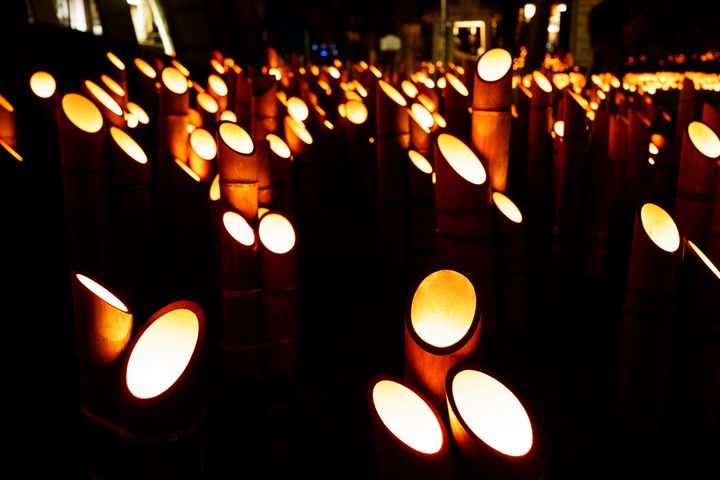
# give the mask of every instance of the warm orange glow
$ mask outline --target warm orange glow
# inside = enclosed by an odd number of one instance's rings
[[[417,96],[417,100],[428,110],[433,113],[437,110],[437,106],[433,100],[429,97],[423,93],[421,93]]]
[[[62,100],[62,109],[69,120],[78,128],[88,133],[96,133],[103,127],[103,118],[101,113],[97,106],[90,100],[86,97],[82,95],[74,93],[69,93],[64,96]]]
[[[564,136],[564,121],[560,120],[559,120],[554,123],[553,130],[556,135],[561,138]]]
[[[425,454],[432,454],[438,452],[443,446],[443,436],[439,421],[426,401],[409,388],[397,382],[389,380],[381,380],[373,387],[372,396],[373,405],[383,423],[397,438],[411,448]]]
[[[82,274],[76,274],[76,277],[88,290],[108,304],[117,309],[124,312],[128,312],[128,310],[124,303],[108,290],[107,289],[88,277]]]
[[[441,114],[437,112],[433,112],[432,115],[435,122],[440,128],[444,128],[448,125],[447,124],[444,118]]]
[[[410,111],[412,116],[418,124],[428,131],[436,123],[431,112],[421,104],[415,102],[411,107]]]
[[[655,162],[654,158],[650,157],[649,156],[648,161],[649,164],[654,166],[656,162]]]
[[[506,455],[516,457],[528,454],[533,444],[533,434],[531,422],[525,409],[516,396],[504,385],[494,378],[482,372],[475,370],[462,370],[456,374],[452,381],[452,393],[459,415],[465,422],[470,430],[481,440],[492,448]]]
[[[382,72],[374,65],[370,65],[369,68],[372,74],[378,79],[382,77]]]
[[[367,119],[368,115],[368,111],[365,105],[360,101],[353,100],[349,101],[345,104],[345,113],[348,120],[354,124],[360,124],[364,123]]]
[[[711,260],[691,241],[687,239],[687,242],[692,251],[697,255],[710,270],[719,280],[720,278],[720,272]]]
[[[516,204],[505,195],[500,192],[494,192],[492,195],[493,201],[499,210],[511,221],[515,223],[521,223],[523,218],[522,214]]]
[[[23,162],[23,158],[20,154],[4,141],[4,140],[0,139],[0,147],[4,148],[5,150],[17,160],[21,162]]]
[[[317,104],[313,104],[313,107],[318,114],[322,117],[326,117],[327,116],[325,110],[324,110],[318,105]]]
[[[588,101],[583,97],[577,93],[569,90],[568,92],[569,92],[571,96],[582,108],[587,110],[589,106]],[[593,110],[597,109],[598,108],[594,108]]]
[[[130,113],[136,117],[138,121],[142,124],[148,124],[150,120],[149,116],[142,107],[137,104],[133,102],[128,102],[127,108]]]
[[[246,220],[242,216],[235,212],[227,211],[223,215],[223,224],[228,233],[237,241],[241,244],[249,247],[255,243],[255,234],[252,228]]]
[[[692,143],[699,152],[708,158],[715,159],[720,157],[720,140],[715,132],[706,124],[698,121],[693,121],[688,125],[687,130],[688,135]]]
[[[369,143],[373,144],[375,141],[374,137],[369,137],[368,140]]]
[[[280,81],[282,77],[282,73],[279,69],[275,67],[271,67],[268,71],[267,73],[278,81]]]
[[[287,101],[288,112],[292,118],[299,122],[303,122],[308,118],[309,114],[309,110],[307,104],[303,100],[298,97],[290,97]]]
[[[139,123],[138,119],[132,114],[128,112],[128,113],[125,114],[125,120],[128,127],[128,128],[133,129],[137,127]]]
[[[211,184],[209,191],[209,196],[210,200],[214,202],[220,200],[221,196],[220,179],[219,174],[216,174]]]
[[[259,225],[259,234],[260,240],[265,247],[272,252],[278,254],[283,254],[288,252],[295,246],[296,238],[294,227],[286,217],[277,213],[268,213],[261,218]]]
[[[451,73],[447,72],[445,76],[449,84],[459,93],[463,96],[468,96],[469,94],[468,90],[461,80]]]
[[[173,58],[172,60],[171,58],[171,63],[181,74],[187,78],[191,77],[190,76],[190,71],[183,65],[180,62]]]
[[[156,319],[142,334],[135,345],[128,360],[126,376],[126,384],[131,394],[140,399],[154,398],[168,390],[180,377],[188,365],[199,339],[199,321],[195,313],[188,309],[180,308],[169,312]]]
[[[671,216],[662,208],[652,203],[647,203],[642,206],[640,214],[642,224],[645,231],[649,237],[658,247],[667,252],[671,253],[676,251],[680,245],[680,237],[679,232],[675,223]]]
[[[222,97],[227,96],[228,92],[228,88],[224,80],[219,76],[215,74],[211,74],[208,78],[208,84],[210,89]]]
[[[512,56],[508,51],[500,48],[494,48],[484,53],[480,58],[477,65],[477,73],[481,79],[487,82],[494,82],[505,76],[512,66]]]
[[[407,96],[411,98],[415,98],[418,94],[419,93],[417,88],[414,83],[409,80],[403,80],[401,83],[401,87],[403,91]]]
[[[217,155],[217,146],[213,135],[207,130],[203,128],[196,128],[190,135],[189,139],[190,145],[194,152],[204,160],[212,160]]]
[[[360,60],[358,63],[358,66],[363,70],[369,69],[368,68],[368,64],[364,60]]]
[[[265,207],[259,207],[258,210],[257,218],[260,219],[263,215],[269,211],[269,209]]]
[[[231,122],[222,122],[218,128],[218,132],[220,137],[230,148],[239,153],[248,155],[254,151],[254,144],[251,137],[243,128],[236,124]]]
[[[287,144],[283,139],[278,136],[271,133],[266,135],[266,139],[267,139],[270,145],[271,150],[277,155],[282,158],[289,159],[291,155],[291,152]]]
[[[537,70],[532,72],[532,77],[533,79],[540,89],[547,93],[552,92],[552,85],[545,75],[541,72]]]
[[[291,129],[300,140],[304,143],[309,145],[313,143],[313,139],[311,135],[302,123],[298,122],[291,117],[287,116],[285,118],[285,125],[286,129]]]
[[[287,95],[285,91],[280,90],[276,93],[276,97],[283,105],[287,107],[288,103]]]
[[[331,77],[335,79],[339,79],[341,75],[339,69],[334,66],[329,66],[327,69],[327,70]]]
[[[206,93],[202,92],[198,93],[196,99],[199,106],[206,111],[213,114],[217,112],[219,108],[217,101],[210,95]]]
[[[144,60],[140,58],[135,58],[134,63],[138,69],[146,76],[152,79],[156,78],[157,74],[155,70],[149,63]]]
[[[149,161],[144,151],[134,139],[123,130],[114,126],[110,126],[110,132],[111,136],[118,146],[130,157],[139,163],[145,164]]]
[[[347,101],[353,100],[358,101],[362,101],[362,97],[360,95],[353,91],[349,91],[345,92],[345,97]]]
[[[114,93],[119,96],[125,96],[125,90],[112,78],[107,75],[103,74],[100,77],[102,82],[106,85],[106,87]]]
[[[408,155],[413,164],[422,172],[426,174],[430,174],[433,173],[433,169],[430,163],[423,155],[418,152],[414,150],[409,150]]]
[[[54,78],[50,73],[43,71],[38,71],[33,74],[30,79],[30,87],[34,94],[39,97],[45,99],[50,97],[56,92],[56,82]]]
[[[237,121],[237,117],[235,113],[233,111],[229,110],[224,110],[220,115],[220,117],[219,117],[221,121],[227,121],[236,123]]]
[[[186,130],[188,134],[192,133],[197,127],[193,124],[192,123],[188,123],[186,127]]]
[[[330,130],[332,130],[334,129],[334,125],[328,120],[324,120],[323,125]]]
[[[346,105],[343,103],[342,103],[338,105],[338,113],[342,118],[346,118]]]
[[[367,91],[363,85],[356,79],[352,81],[354,86],[355,86],[355,90],[363,97],[367,97]]]
[[[439,89],[444,89],[447,87],[447,83],[448,83],[445,77],[439,77],[436,84]]]
[[[411,306],[411,321],[413,328],[420,338],[431,345],[442,348],[450,346],[460,341],[468,332],[473,323],[476,310],[476,295],[474,287],[468,278],[460,273],[453,270],[439,270],[428,275],[419,285],[413,295]]]
[[[175,163],[196,182],[200,183],[202,180],[188,165],[176,158]]]
[[[89,80],[85,80],[85,85],[89,91],[91,95],[101,103],[107,108],[114,114],[117,115],[122,116],[123,112],[120,106],[110,95],[110,94],[101,87],[95,83]]]
[[[318,76],[320,72],[320,70],[319,66],[315,65],[312,65],[310,68],[311,74],[314,76]]]
[[[379,80],[378,84],[383,92],[398,105],[404,106],[408,105],[405,99],[400,92],[399,92],[391,85],[383,80]]]
[[[178,69],[171,67],[167,67],[163,69],[161,76],[163,84],[172,92],[178,94],[184,94],[188,88],[188,83],[187,79]]]
[[[319,79],[317,83],[319,87],[323,89],[328,97],[332,92],[332,90],[329,84],[323,79]]]
[[[441,153],[450,166],[462,177],[469,182],[478,185],[482,185],[486,180],[487,176],[484,167],[482,163],[475,153],[462,141],[453,135],[444,133],[437,138],[437,144]]]
[[[343,62],[338,59],[337,58],[333,60],[333,65],[337,68],[342,68],[343,64],[341,63]]]
[[[125,65],[115,54],[111,52],[106,52],[106,56],[111,63],[119,70],[125,70]]]
[[[217,73],[221,75],[225,73],[225,68],[219,61],[214,58],[210,58],[210,63],[212,67]]]
[[[659,153],[659,149],[658,148],[654,143],[650,143],[649,146],[649,153],[652,155],[656,155]]]

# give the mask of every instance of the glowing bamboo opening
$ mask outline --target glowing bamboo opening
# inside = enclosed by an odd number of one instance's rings
[[[564,121],[560,120],[559,120],[554,123],[553,130],[556,135],[561,138],[564,136]]]
[[[708,126],[704,123],[697,121],[692,121],[687,128],[688,135],[692,143],[699,152],[705,156],[712,159],[720,157],[720,140],[715,132]]]
[[[279,68],[273,67],[268,70],[268,75],[269,75],[273,77],[278,81],[280,81],[282,77],[282,73]]]
[[[193,124],[189,123],[186,128],[187,133],[189,134],[196,129],[196,126]]]
[[[650,158],[649,156],[648,161],[649,164],[654,166],[656,162],[655,161],[651,156]]]
[[[225,82],[222,78],[215,74],[211,74],[208,79],[208,84],[211,90],[218,94],[218,95],[222,97],[227,96],[228,92],[228,88]]]
[[[360,124],[364,123],[367,119],[368,115],[368,111],[365,105],[360,101],[351,100],[353,101],[348,101],[345,105],[345,110],[347,119],[354,124]]]
[[[125,120],[128,127],[128,128],[133,129],[137,127],[139,123],[138,119],[132,114],[128,112],[125,115]]]
[[[171,58],[171,63],[181,74],[187,78],[191,77],[190,76],[190,72],[187,68],[174,58],[172,60]]]
[[[420,126],[429,131],[435,123],[435,121],[431,112],[421,104],[417,103],[411,104],[411,114]]]
[[[149,78],[154,79],[157,77],[157,73],[153,67],[149,63],[144,60],[140,58],[135,58],[134,63],[140,72]]]
[[[533,432],[529,417],[523,405],[509,389],[496,379],[484,373],[474,370],[463,370],[456,374],[452,381],[452,394],[460,416],[474,434],[490,447],[506,455],[516,457],[527,454],[531,449],[533,442]]]
[[[552,92],[552,85],[545,75],[541,72],[537,70],[532,72],[532,78],[538,86],[542,90],[547,93]]]
[[[663,148],[665,148],[667,144],[667,141],[665,137],[660,134],[652,134],[650,138],[651,139],[651,143],[655,145],[658,149]]]
[[[111,63],[119,70],[125,70],[125,65],[115,54],[111,52],[106,52],[106,56]]]
[[[649,153],[652,155],[656,155],[659,153],[659,149],[658,148],[654,143],[650,143],[649,146]]]
[[[217,146],[214,137],[210,132],[203,128],[196,128],[190,135],[189,141],[192,149],[196,153],[204,160],[212,160],[217,155]]]
[[[117,115],[122,116],[123,112],[120,106],[110,95],[110,94],[101,87],[95,83],[89,80],[85,80],[85,84],[89,91],[94,97],[114,114]]]
[[[447,72],[445,77],[450,85],[459,93],[463,96],[468,96],[469,94],[468,90],[461,80],[451,73]]]
[[[254,148],[254,144],[249,134],[240,126],[234,123],[228,122],[224,123],[221,123],[218,129],[218,132],[221,138],[230,148],[239,153],[247,155],[253,152]]]
[[[225,74],[226,71],[224,66],[217,60],[214,58],[210,58],[210,63],[213,69],[220,75]]]
[[[283,91],[281,90],[276,93],[276,97],[286,108],[288,104],[287,94]]]
[[[149,123],[150,119],[148,115],[144,109],[137,104],[133,102],[128,102],[127,108],[130,113],[135,116],[140,123],[145,125]]]
[[[504,76],[509,71],[512,66],[512,55],[506,50],[498,48],[494,48],[484,53],[480,58],[477,65],[477,73],[481,79],[487,82],[493,82],[498,80]]]
[[[589,106],[591,107],[586,99],[577,93],[573,91],[568,90],[571,96],[583,109],[587,110]],[[596,110],[597,108],[597,104],[596,102],[596,107],[591,109]]]
[[[433,100],[423,93],[421,93],[417,96],[417,100],[428,110],[433,113],[437,110],[437,106]]]
[[[56,82],[54,78],[50,73],[43,71],[38,71],[33,74],[30,79],[30,87],[34,94],[39,97],[45,99],[50,97],[56,92]]]
[[[691,241],[687,240],[688,244],[693,251],[702,261],[719,280],[720,278],[720,272],[711,260]]]
[[[433,170],[432,166],[428,160],[424,156],[418,152],[414,150],[409,150],[408,155],[413,164],[422,172],[426,174],[432,174]]]
[[[190,310],[181,308],[167,313],[158,318],[144,331],[131,352],[128,362],[126,376],[126,383],[131,394],[140,399],[147,399],[156,397],[166,391],[175,384],[187,367],[199,339],[199,322],[195,313]]]
[[[383,80],[379,80],[378,84],[386,95],[396,103],[401,106],[407,106],[407,103],[404,97],[391,85]]]
[[[252,246],[255,242],[255,234],[252,228],[246,220],[236,212],[228,211],[223,214],[223,223],[226,230],[236,241],[245,246]]]
[[[285,125],[290,128],[301,141],[308,145],[313,143],[313,139],[311,135],[305,127],[294,119],[292,117],[286,116],[285,119]]]
[[[217,112],[219,108],[218,104],[214,98],[210,95],[206,93],[198,93],[196,99],[199,106],[206,111],[213,114]]]
[[[341,75],[339,69],[334,66],[329,66],[327,69],[327,70],[331,77],[335,79],[339,79]]]
[[[437,418],[426,401],[409,388],[394,381],[388,380],[381,380],[373,387],[372,396],[373,405],[383,423],[398,439],[411,448],[425,454],[432,454],[438,452],[443,446],[443,437],[441,428]]]
[[[367,97],[368,93],[364,86],[356,79],[352,81],[355,88],[355,90],[363,97]]]
[[[345,96],[346,100],[351,101],[351,100],[358,101],[362,102],[362,98],[360,95],[353,91],[347,91],[346,93],[345,91]]]
[[[141,164],[146,164],[148,161],[147,155],[138,143],[129,135],[121,129],[111,125],[110,130],[111,136],[118,146],[131,158]]]
[[[476,185],[481,185],[486,181],[487,177],[484,167],[481,161],[467,145],[455,136],[444,133],[438,137],[437,142],[438,147],[443,156],[450,166],[462,177],[469,182]]]
[[[224,110],[220,115],[220,117],[219,117],[221,121],[227,121],[235,123],[237,122],[237,117],[235,113],[233,111],[229,110]]]
[[[338,113],[342,118],[346,118],[346,107],[344,103],[342,103],[338,105]]]
[[[178,159],[176,157],[175,162],[175,163],[196,182],[200,183],[202,180],[190,167]]]
[[[7,152],[20,162],[23,162],[23,158],[20,154],[4,141],[4,140],[0,139],[0,147],[4,148]]]
[[[319,105],[315,104],[314,103],[313,107],[318,114],[322,117],[326,117],[327,116],[325,110],[322,109]]]
[[[403,91],[407,96],[411,98],[415,98],[418,94],[419,92],[415,84],[409,80],[403,80],[401,83],[401,87]]]
[[[216,174],[211,184],[209,191],[209,196],[210,200],[214,202],[220,200],[221,197],[220,180],[219,174]]]
[[[286,142],[281,138],[274,134],[271,133],[266,135],[266,139],[269,142],[271,150],[277,155],[282,158],[289,159],[291,155],[291,152]]]
[[[428,275],[420,284],[414,293],[411,305],[411,321],[413,328],[421,339],[431,345],[441,348],[450,346],[461,340],[468,332],[473,323],[476,309],[476,295],[474,287],[468,278],[454,270],[439,270]]]
[[[107,75],[102,74],[100,78],[103,83],[114,93],[119,96],[125,96],[125,90],[112,78]]]
[[[172,92],[178,94],[184,94],[188,88],[188,83],[187,79],[178,69],[171,67],[166,67],[161,74],[163,84]]]
[[[494,192],[492,196],[494,203],[503,214],[511,221],[515,223],[521,223],[523,218],[521,213],[519,209],[514,202],[501,192]]]
[[[91,292],[108,304],[117,309],[124,312],[128,312],[128,310],[124,303],[108,290],[104,287],[88,277],[82,274],[76,274],[76,278]]]
[[[641,221],[644,229],[649,237],[658,247],[667,252],[673,253],[679,248],[680,242],[680,236],[676,224],[670,215],[660,207],[651,203],[647,203],[641,207]]]
[[[363,70],[365,70],[369,68],[367,62],[363,60],[361,60],[358,62],[358,66]]]
[[[444,128],[448,125],[447,124],[444,118],[441,114],[437,112],[433,112],[432,115],[435,122],[440,128]]]
[[[103,118],[101,113],[97,106],[90,100],[86,97],[82,95],[74,93],[69,93],[64,96],[61,103],[63,111],[69,120],[78,128],[88,133],[96,133],[103,127]]]
[[[337,58],[333,60],[333,65],[338,68],[341,68],[343,64],[341,63],[343,62],[338,59]]]
[[[303,100],[298,97],[290,97],[287,101],[288,112],[292,118],[299,122],[303,122],[308,118],[309,114],[309,110],[307,104]]]
[[[435,88],[435,83],[433,79],[429,78],[425,78],[423,82],[425,86],[429,89],[431,89]]]
[[[320,72],[320,68],[316,65],[312,65],[310,68],[310,70],[313,76],[318,76]]]
[[[382,72],[374,65],[370,65],[369,68],[371,72],[376,78],[380,79],[382,76]]]
[[[262,218],[263,215],[269,211],[269,209],[265,207],[259,207],[258,210],[257,218],[259,219]]]
[[[281,214],[275,213],[268,213],[261,218],[259,225],[259,234],[260,240],[265,247],[272,252],[278,254],[283,254],[289,252],[295,245],[296,237],[294,228],[289,220]]]
[[[601,90],[598,90],[597,93],[598,98],[602,99],[600,100],[605,100],[607,96],[606,93]]]
[[[323,123],[324,126],[330,130],[333,130],[334,128],[334,126],[329,120],[325,119]]]

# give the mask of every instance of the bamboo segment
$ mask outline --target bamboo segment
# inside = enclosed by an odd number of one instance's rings
[[[317,178],[316,147],[315,140],[305,126],[287,115],[284,120],[285,137],[293,158],[292,166],[293,204],[298,211],[305,211],[314,207],[317,197]]]
[[[627,118],[618,114],[611,116],[609,124],[608,145],[608,155],[610,159],[610,178],[609,182],[610,208],[608,228],[608,262],[607,266],[611,275],[622,279],[627,273],[627,261],[632,240],[632,228],[627,221],[628,216],[627,211],[625,180],[628,126]]]
[[[267,207],[273,204],[274,184],[271,166],[271,151],[270,142],[266,139],[261,139],[256,141],[256,154],[258,165],[258,205]]]
[[[657,133],[650,136],[649,154],[648,163],[651,158],[654,163],[655,170],[653,190],[653,195],[660,204],[667,205],[670,209],[674,210],[674,206],[677,182],[677,170],[673,167],[672,156],[672,148],[670,143],[665,136]]]
[[[415,150],[408,150],[409,163],[408,167],[409,189],[409,247],[412,273],[416,274],[427,269],[435,262],[437,254],[437,244],[434,199],[434,187],[432,179],[433,168],[429,160]]]
[[[100,110],[107,123],[113,126],[123,129],[127,128],[122,108],[114,98],[104,89],[96,83],[86,79],[83,83],[83,93],[95,103]]]
[[[210,182],[214,178],[217,168],[217,152],[218,150],[214,135],[208,130],[204,128],[196,128],[189,136],[189,146],[188,165],[198,176],[204,182]]]
[[[0,139],[14,149],[18,148],[17,128],[15,110],[14,106],[4,97],[0,94]]]
[[[230,206],[238,212],[249,222],[254,223],[257,217],[258,199],[258,165],[255,153],[255,145],[249,134],[241,127],[231,122],[219,122],[217,132],[218,158],[218,167],[222,196]]]
[[[649,162],[650,129],[651,125],[649,120],[645,115],[634,110],[628,110],[628,122],[626,164],[626,195],[628,212],[634,212],[644,203],[650,199],[654,172],[653,166]]]
[[[269,160],[272,180],[273,184],[273,206],[281,211],[288,212],[294,212],[294,192],[292,176],[292,154],[289,147],[283,139],[274,134],[268,134],[266,138],[268,140],[270,148]]]
[[[235,70],[236,76],[236,82],[235,103],[234,110],[237,116],[237,124],[250,133],[252,130],[252,115],[253,83],[251,77],[241,72]]]
[[[468,109],[470,107],[469,90],[458,77],[448,71],[445,75],[447,86],[443,89],[442,94],[443,103],[442,108],[442,113],[447,122],[447,132],[463,139],[469,140],[469,128],[471,124]]]
[[[694,83],[689,77],[684,76],[678,100],[675,118],[674,149],[673,161],[675,165],[680,165],[685,133],[689,123],[691,122],[694,116],[697,93]]]
[[[281,128],[280,111],[279,104],[277,99],[278,85],[274,77],[265,75],[252,83],[254,91],[252,97],[251,109],[252,115],[252,138],[255,140],[265,138],[268,133],[277,133]]]

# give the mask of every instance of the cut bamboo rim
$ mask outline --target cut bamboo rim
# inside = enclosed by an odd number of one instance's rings
[[[189,134],[189,152],[188,165],[198,176],[203,181],[210,182],[215,174],[215,166],[218,148],[213,134],[205,128],[197,128]]]
[[[95,83],[86,79],[83,83],[83,89],[87,96],[93,100],[97,105],[106,121],[112,125],[121,128],[125,128],[126,124],[121,106],[115,100],[107,91]]]
[[[412,81],[408,80],[403,80],[400,85],[403,92],[408,98],[412,99],[416,98],[419,92],[417,87]]]
[[[201,119],[201,125],[205,126],[209,128],[214,128],[217,118],[218,118],[219,106],[217,102],[213,96],[204,92],[199,92],[196,97],[196,102]]]
[[[293,155],[301,158],[306,156],[309,154],[310,150],[309,146],[313,144],[313,137],[303,124],[298,122],[289,116],[286,116],[284,120],[285,132],[285,137],[288,145]]]
[[[483,53],[476,62],[472,96],[472,106],[473,110],[509,111],[512,98],[512,56],[509,51],[501,48],[493,48]]]
[[[407,134],[409,130],[409,121],[407,111],[407,102],[401,93],[396,90],[392,85],[382,80],[378,80],[377,84],[378,86],[376,97],[376,125],[378,137],[389,136],[400,134]]]
[[[161,84],[159,102],[159,107],[160,115],[186,115],[189,108],[189,101],[190,97],[188,89],[188,82],[186,77],[178,70],[172,67],[165,67],[161,73]]]
[[[227,209],[222,215],[222,225],[220,233],[220,269],[223,282],[232,284],[235,288],[239,287],[246,288],[255,288],[258,284],[258,245],[257,236],[251,224],[237,212]]]
[[[269,205],[273,202],[274,187],[271,166],[271,151],[270,142],[266,139],[260,139],[255,142],[255,155],[257,159],[258,169],[258,199],[259,205]]]
[[[245,217],[249,221],[253,221],[257,214],[258,202],[258,163],[255,154],[255,145],[249,134],[240,126],[231,122],[220,122],[217,129],[218,163],[222,196],[226,202]]]
[[[30,87],[33,93],[38,97],[44,99],[48,99],[55,96],[57,89],[56,81],[52,75],[45,71],[38,71],[33,73],[30,79]]]
[[[352,123],[356,125],[361,125],[367,120],[368,116],[368,110],[362,101],[350,100],[345,104],[346,118]]]
[[[226,83],[221,76],[215,74],[211,74],[208,78],[208,90],[210,94],[215,98],[219,106],[220,110],[224,110],[227,106],[228,102],[228,95],[229,91],[228,87]]]
[[[681,152],[684,141],[684,136],[687,129],[688,125],[693,119],[697,94],[694,82],[688,76],[684,76],[682,84],[682,88],[679,93],[675,119],[674,157],[674,163],[677,164],[680,162]]]
[[[141,73],[146,77],[150,79],[154,79],[157,77],[157,73],[155,69],[148,62],[141,58],[135,57],[133,62],[140,73]]]
[[[258,232],[260,243],[259,252],[261,285],[269,291],[293,290],[299,288],[299,271],[297,241],[296,233],[294,225],[286,215],[277,211],[271,210],[262,216],[259,223]]]
[[[150,119],[148,114],[141,106],[134,102],[130,101],[127,106],[130,113],[135,116],[140,124],[145,125],[150,124]]]
[[[308,119],[309,115],[309,109],[307,105],[301,98],[295,97],[290,97],[287,101],[287,106],[288,114],[296,121],[301,123]]]
[[[408,476],[419,479],[453,479],[451,444],[445,424],[435,408],[423,395],[420,391],[403,380],[387,375],[376,375],[369,380],[367,387],[367,399],[376,455],[379,478],[388,479]]]
[[[120,185],[135,186],[139,183],[144,184],[149,181],[149,169],[144,166],[148,164],[148,158],[145,152],[139,144],[127,133],[121,129],[111,126],[109,131],[115,145],[123,151],[126,157],[132,160],[132,162],[115,162],[111,166],[113,174],[113,182],[118,181]]]
[[[122,86],[114,79],[108,75],[102,74],[100,78],[107,90],[107,91],[116,102],[120,105],[122,109],[126,109],[127,105],[128,97],[126,88]]]

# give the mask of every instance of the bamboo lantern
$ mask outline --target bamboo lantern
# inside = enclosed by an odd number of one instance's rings
[[[285,116],[284,123],[285,139],[293,157],[292,165],[293,205],[297,210],[306,210],[315,204],[317,193],[317,177],[315,157],[314,138],[302,123],[295,120],[289,116]]]
[[[59,119],[60,142],[68,256],[69,267],[96,276],[107,272],[109,259],[108,251],[109,235],[109,187],[107,159],[104,154],[106,134],[102,115],[93,102],[83,95],[75,93],[68,93],[62,97]]]
[[[277,98],[278,86],[275,77],[264,75],[257,80],[259,81],[253,83],[254,91],[252,97],[251,109],[252,113],[252,138],[256,140],[264,138],[269,133],[277,133],[281,127],[280,124],[280,112],[279,103]]]
[[[207,84],[208,92],[216,101],[220,110],[226,109],[228,104],[228,96],[229,90],[228,86],[221,76],[216,74],[211,74],[208,78]]]
[[[532,480],[545,478],[545,468],[534,433],[536,426],[525,406],[514,392],[503,382],[468,362],[456,365],[448,371],[446,379],[447,405],[451,435],[458,454],[457,468],[461,478],[474,478]]]
[[[720,156],[720,140],[717,133],[712,130],[708,125],[700,121],[693,121],[688,124],[681,152],[675,201],[675,216],[678,226],[686,237],[702,248],[705,246],[707,232],[711,216],[712,203],[717,173],[717,160]]]
[[[625,433],[660,433],[667,427],[666,421],[671,348],[673,339],[673,325],[677,312],[677,300],[680,235],[673,219],[663,208],[651,203],[646,203],[638,210],[633,236],[624,302],[620,337],[618,370],[616,388],[616,421],[620,430]]]
[[[218,150],[214,135],[205,128],[196,128],[189,136],[189,154],[188,165],[198,176],[203,182],[210,182],[214,178],[217,168],[217,154]]]
[[[127,91],[127,80],[126,65],[117,55],[110,51],[106,52],[106,59],[108,60],[110,76],[114,81],[118,83],[121,88],[125,91]]]
[[[673,159],[675,165],[680,165],[685,133],[689,123],[693,120],[695,111],[695,105],[697,94],[695,84],[688,76],[684,76],[682,86],[679,95],[675,118],[674,152]]]
[[[201,92],[196,95],[197,112],[198,110],[201,120],[200,125],[205,127],[208,129],[214,129],[219,116],[219,105],[213,96],[205,92]]]
[[[433,167],[428,159],[416,150],[408,150],[408,156],[410,161],[408,166],[409,188],[409,243],[411,275],[424,271],[437,261],[437,249],[438,245],[436,233],[436,224],[434,202]]]
[[[157,113],[158,93],[158,73],[153,66],[142,58],[136,57],[133,61],[134,69],[133,67],[132,72],[128,77],[128,84],[129,94],[132,98],[148,108],[151,118],[155,118]]]
[[[273,206],[280,211],[289,212],[294,211],[294,190],[292,176],[292,154],[286,142],[281,138],[274,134],[267,134],[266,139],[269,143],[270,150],[269,159],[271,173],[271,177],[273,184]]]
[[[122,363],[120,396],[124,415],[122,434],[126,445],[124,464],[127,478],[200,478],[203,466],[203,426],[205,422],[205,408],[202,389],[203,356],[205,331],[205,315],[201,307],[194,302],[183,300],[170,303],[153,314],[136,334],[127,349]]]
[[[385,375],[376,375],[368,382],[367,397],[378,471],[378,478],[383,479],[403,478],[448,480],[453,479],[453,461],[451,441],[444,423],[437,411],[418,389],[400,379]]]
[[[220,122],[217,129],[218,163],[222,196],[230,206],[241,214],[247,221],[252,222],[257,217],[258,199],[258,171],[257,158],[255,154],[255,145],[249,134],[240,126],[231,122]]]
[[[532,94],[528,88],[520,83],[515,89],[515,100],[511,107],[511,134],[509,157],[508,183],[509,187],[507,193],[519,199],[523,199],[526,197],[528,168],[527,160],[528,144],[528,130],[530,105]]]
[[[653,197],[657,199],[657,203],[668,206],[668,208],[674,210],[674,206],[677,182],[677,172],[672,163],[672,148],[670,143],[666,137],[658,133],[655,133],[650,135],[650,143],[648,146],[648,162],[653,161],[655,171],[653,187]]]
[[[123,111],[127,110],[128,95],[126,89],[121,86],[116,80],[105,74],[100,75],[100,79],[103,84],[106,91],[121,108]]]
[[[400,87],[408,103],[417,97],[419,91],[416,85],[410,80],[406,80],[401,81]]]
[[[474,358],[478,353],[481,331],[481,308],[475,286],[467,276],[455,270],[443,269],[419,276],[420,280],[416,281],[406,302],[404,338],[404,378],[408,383],[417,387],[445,418],[445,379],[449,368],[463,360]]]
[[[608,266],[610,275],[622,278],[627,274],[627,260],[632,240],[632,228],[627,221],[627,206],[625,181],[628,129],[627,117],[617,114],[610,117],[608,139],[608,154],[610,161],[609,183],[610,209],[608,224],[608,242],[607,246]]]
[[[375,146],[367,141],[372,133],[369,120],[370,112],[368,106],[362,101],[352,100],[344,103],[345,116],[337,119],[343,135],[343,142],[341,146],[346,159],[348,181],[352,198],[357,200],[358,204],[374,205],[376,201],[377,169],[375,158]]]
[[[428,159],[432,159],[433,147],[433,128],[435,125],[435,120],[430,112],[421,103],[413,103],[410,107],[409,111],[410,123],[410,146]]]
[[[0,139],[14,149],[18,148],[16,118],[14,106],[4,97],[0,94]]]
[[[631,109],[628,113],[628,124],[626,166],[626,188],[627,210],[634,213],[637,208],[650,199],[654,174],[654,167],[648,162],[649,145],[651,136],[650,129],[650,121],[644,114]],[[629,223],[633,222],[631,217]]]
[[[256,154],[258,165],[258,205],[267,207],[273,203],[274,186],[273,182],[271,166],[271,151],[270,142],[266,139],[260,139],[255,142],[256,150]]]
[[[445,76],[448,85],[442,90],[443,107],[442,111],[447,123],[447,131],[452,134],[460,138],[469,139],[469,128],[471,124],[468,108],[470,102],[468,89],[462,81],[452,73],[448,72]]]
[[[236,79],[236,86],[234,110],[238,118],[238,124],[248,132],[252,132],[252,110],[253,88],[252,78],[238,69],[235,69]]]
[[[94,82],[86,79],[83,83],[83,90],[86,96],[92,100],[97,105],[108,124],[124,129],[127,128],[125,118],[121,107],[107,91]]]

